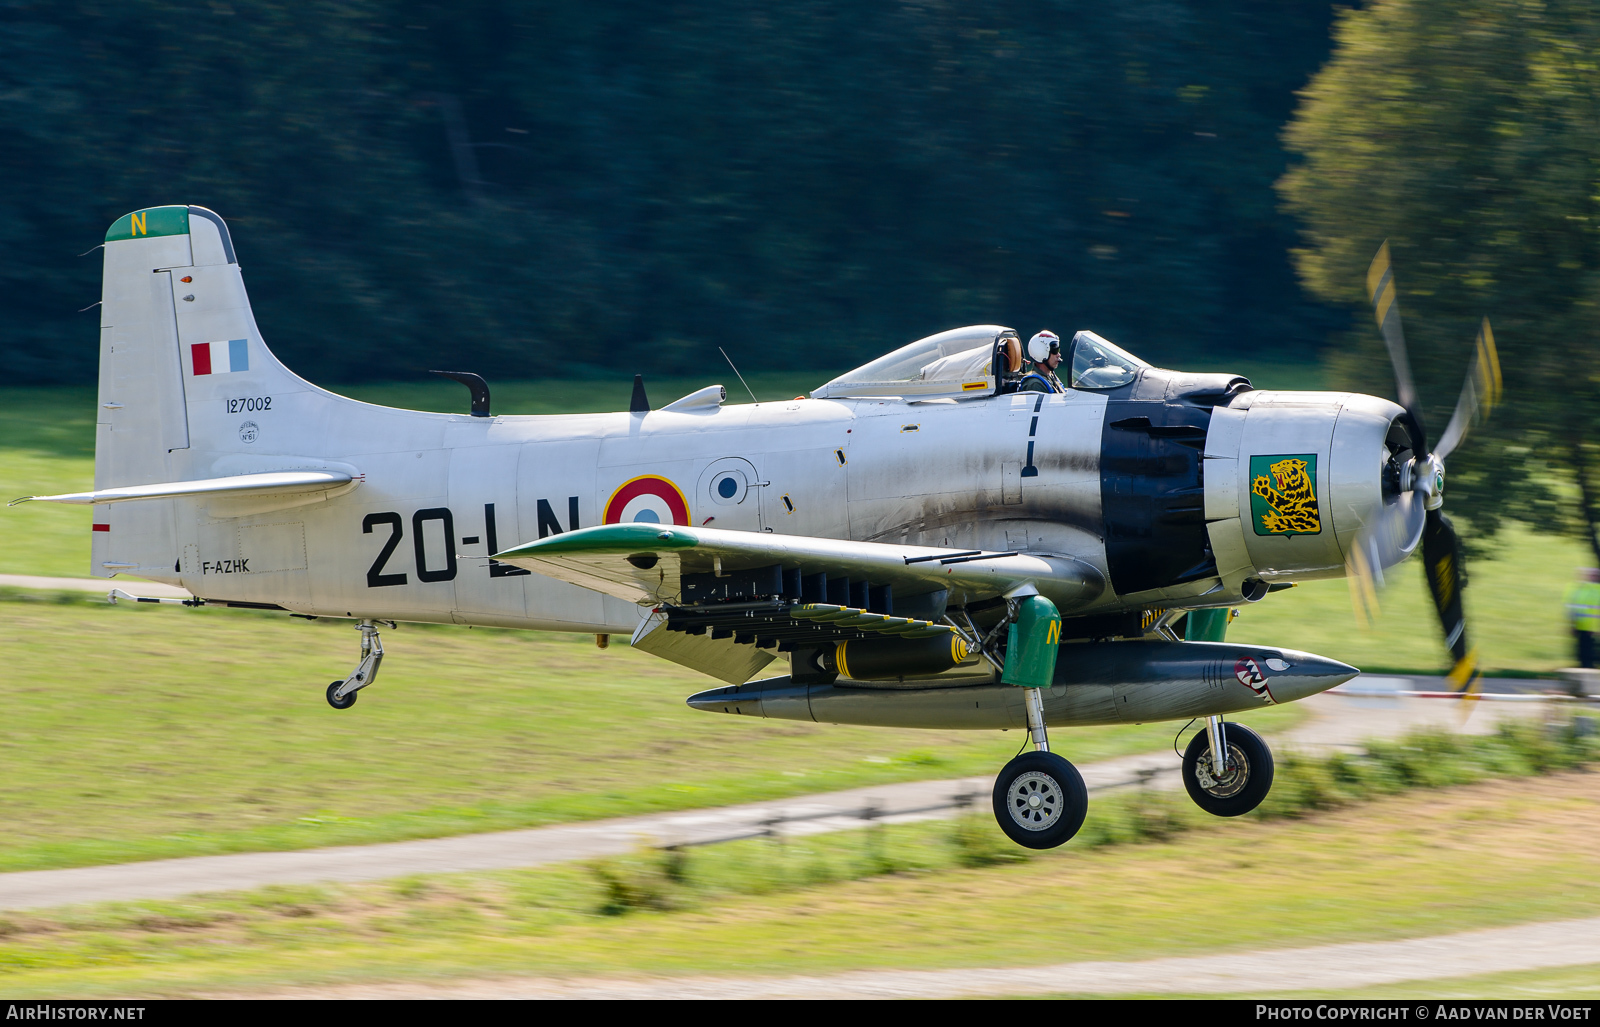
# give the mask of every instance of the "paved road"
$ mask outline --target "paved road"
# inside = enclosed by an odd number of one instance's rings
[[[870,805],[880,812],[879,822],[899,823],[954,815],[951,804],[964,795],[979,808],[986,808],[993,778],[980,777],[883,785],[775,801],[502,832],[361,846],[185,858],[118,865],[0,874],[0,909],[40,908],[87,902],[169,898],[191,893],[239,890],[269,885],[376,880],[416,874],[493,870],[627,853],[642,844],[694,844],[765,831],[764,822],[776,817],[811,817],[784,827],[785,834],[801,834],[863,827],[862,810]],[[1423,724],[1485,732],[1502,716],[1542,716],[1542,705],[1478,703],[1464,726],[1455,703],[1435,700],[1354,698],[1324,695],[1305,700],[1314,714],[1306,724],[1274,740],[1275,746],[1317,751],[1356,745],[1361,738],[1395,734]],[[1141,771],[1152,771],[1151,785],[1177,789],[1179,759],[1169,750],[1080,766],[1091,792],[1132,785]]]
[[[939,998],[1052,994],[1235,994],[1259,996],[1276,992],[1345,990],[1404,982],[1600,963],[1600,917],[1493,929],[1426,938],[1121,962],[1081,962],[1029,967],[858,971],[840,974],[759,978],[715,977],[622,978],[517,978],[429,984],[409,983],[336,986],[276,993],[283,998],[628,999],[860,999]]]

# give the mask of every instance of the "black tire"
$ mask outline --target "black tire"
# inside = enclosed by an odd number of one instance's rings
[[[1007,764],[998,777],[993,792],[993,811],[1002,831],[1017,844],[1034,849],[1052,849],[1071,839],[1082,826],[1087,810],[1087,791],[1080,774],[1069,761],[1053,753],[1034,751],[1018,756]]]
[[[1212,774],[1208,731],[1202,730],[1192,738],[1185,751],[1182,770],[1183,782],[1191,798],[1202,810],[1219,817],[1236,817],[1254,810],[1267,796],[1274,778],[1274,762],[1270,749],[1258,734],[1243,724],[1225,723],[1224,732],[1230,765],[1237,761],[1242,778],[1231,775],[1219,780]],[[1201,774],[1213,784],[1201,784]]]
[[[335,692],[344,682],[340,680],[330,683],[326,691],[326,697],[329,705],[338,710],[347,709],[354,705],[360,692],[350,692],[341,699],[335,697]]]

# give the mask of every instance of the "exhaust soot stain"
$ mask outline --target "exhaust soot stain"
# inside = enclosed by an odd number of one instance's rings
[[[950,495],[922,497],[914,509],[896,509],[893,522],[863,537],[862,541],[898,541],[952,528],[966,528],[1003,522],[1030,522],[1068,527],[1082,531],[1096,538],[1101,536],[1100,497],[1097,489],[1092,493],[1084,493],[1079,504],[1059,502],[1060,496],[1014,505],[989,504],[970,497]]]

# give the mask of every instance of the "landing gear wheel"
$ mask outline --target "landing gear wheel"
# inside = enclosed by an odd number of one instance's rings
[[[1017,844],[1034,849],[1052,849],[1071,839],[1081,827],[1087,811],[1087,792],[1080,774],[1066,759],[1049,752],[1033,751],[1019,756],[1008,763],[997,778],[993,794],[993,809],[1001,830]]]
[[[336,697],[335,692],[345,683],[342,680],[331,682],[326,691],[326,697],[330,706],[340,710],[347,709],[354,705],[358,696],[359,692],[351,692],[340,698]]]
[[[1183,782],[1191,798],[1202,810],[1219,817],[1240,816],[1256,808],[1268,794],[1274,778],[1274,763],[1270,749],[1257,733],[1242,725],[1228,722],[1224,728],[1228,767],[1220,776],[1213,769],[1208,732],[1204,730],[1197,733],[1186,748],[1182,768]]]

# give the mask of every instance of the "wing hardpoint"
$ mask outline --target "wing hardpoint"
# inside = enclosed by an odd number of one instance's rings
[[[1095,569],[1076,560],[1005,552],[967,551],[717,529],[641,524],[595,526],[546,538],[495,555],[495,559],[657,609],[634,636],[649,651],[722,678],[741,681],[771,659],[759,650],[787,651],[849,639],[890,636],[925,638],[950,632],[940,621],[947,605],[967,605],[1030,586],[1065,608],[1081,607],[1100,593],[1104,583]],[[706,636],[705,642],[730,640],[714,650],[682,636]],[[757,651],[732,649],[734,645],[753,645]]]

